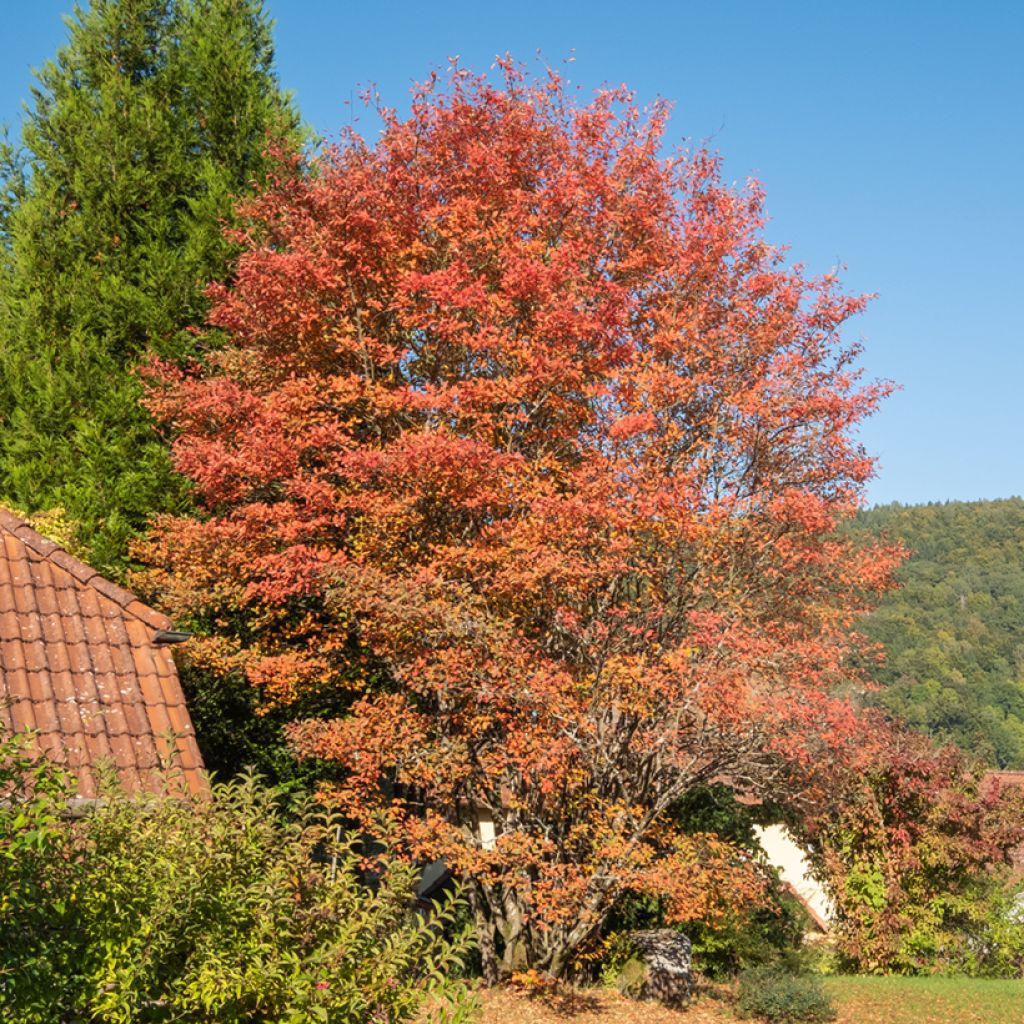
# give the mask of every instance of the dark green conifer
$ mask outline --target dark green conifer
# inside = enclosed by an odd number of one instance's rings
[[[62,507],[79,530],[79,541],[97,566],[115,570],[124,564],[128,542],[154,511],[180,508],[188,496],[171,471],[166,447],[140,403],[142,387],[135,369],[152,353],[175,360],[192,356],[196,339],[188,329],[204,322],[206,284],[227,272],[232,251],[222,232],[235,200],[269,172],[268,139],[298,144],[298,118],[275,78],[270,25],[260,0],[95,0],[68,20],[69,42],[39,72],[22,128],[23,178],[16,154],[6,152],[0,232],[7,272],[0,281],[0,499],[25,510]]]

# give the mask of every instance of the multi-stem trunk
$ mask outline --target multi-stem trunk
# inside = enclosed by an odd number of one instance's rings
[[[558,980],[565,976],[579,950],[599,931],[614,903],[608,894],[595,894],[581,907],[577,919],[563,924],[542,925],[531,916],[526,902],[515,889],[499,884],[489,884],[475,880],[468,885],[468,896],[475,923],[485,982],[492,985],[508,979],[515,973],[532,969]]]

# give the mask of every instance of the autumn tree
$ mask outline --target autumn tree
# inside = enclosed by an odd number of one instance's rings
[[[142,389],[135,368],[152,350],[170,359],[195,354],[195,338],[187,331],[206,320],[208,281],[225,275],[234,249],[222,230],[235,201],[268,173],[268,136],[281,142],[296,136],[297,118],[274,73],[270,28],[260,0],[95,0],[68,19],[68,42],[39,70],[18,145],[0,144],[0,499],[30,512],[60,506],[79,527],[79,540],[95,565],[116,569],[125,557],[127,544],[153,511],[186,508],[185,487],[172,476],[167,449],[141,404]]]
[[[834,910],[833,925],[837,948],[846,968],[857,972],[919,974],[942,972],[1019,976],[1024,963],[1024,922],[1010,910],[1021,883],[1011,870],[1012,855],[1024,837],[1024,792],[1003,786],[976,761],[951,745],[939,749],[923,736],[879,719],[872,740],[861,751],[859,772],[849,774],[818,813],[796,825],[818,873],[830,892]]]
[[[382,134],[372,143],[350,133],[306,175],[296,168],[243,208],[242,251],[234,282],[214,289],[211,323],[231,340],[193,372],[157,363],[150,406],[175,434],[174,464],[192,480],[204,508],[201,518],[162,517],[143,554],[154,568],[146,582],[167,608],[206,631],[192,658],[246,676],[274,706],[327,690],[351,695],[348,715],[295,723],[290,737],[300,751],[339,763],[348,773],[335,795],[366,827],[385,814],[417,858],[445,857],[466,883],[489,980],[527,966],[559,976],[626,891],[657,891],[678,921],[705,917],[753,891],[757,874],[733,846],[673,828],[670,811],[682,796],[717,779],[753,794],[809,800],[857,736],[854,620],[888,581],[895,551],[862,548],[833,532],[855,510],[872,466],[852,433],[886,388],[861,382],[839,328],[866,300],[844,295],[833,275],[810,278],[764,240],[762,191],[723,184],[718,159],[703,150],[664,156],[665,105],[641,112],[622,88],[577,105],[556,74],[535,82],[506,62],[501,85],[456,69],[416,90],[408,119],[384,109]]]

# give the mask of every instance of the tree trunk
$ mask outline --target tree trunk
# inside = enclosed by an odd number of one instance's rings
[[[600,928],[615,902],[596,892],[581,911],[580,919],[572,924],[538,928],[531,925],[525,903],[515,890],[499,885],[489,886],[480,882],[472,882],[469,887],[468,898],[475,922],[485,982],[490,986],[507,980],[515,973],[531,969],[543,972],[553,979],[563,978],[571,965],[575,954]]]

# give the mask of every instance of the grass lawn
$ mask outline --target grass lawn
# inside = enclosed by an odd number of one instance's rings
[[[1010,981],[945,977],[923,978],[857,976],[828,978],[825,983],[839,1008],[839,1024],[1024,1024],[1024,981]]]
[[[834,998],[839,1014],[837,1024],[1024,1024],[1024,981],[995,981],[959,978],[835,977],[824,980]],[[607,989],[584,990],[571,996],[550,1000],[532,999],[505,989],[482,992],[483,1011],[479,1024],[735,1024],[736,1019],[723,1000],[703,997],[685,1011],[671,1011],[655,1004],[630,1001]]]

